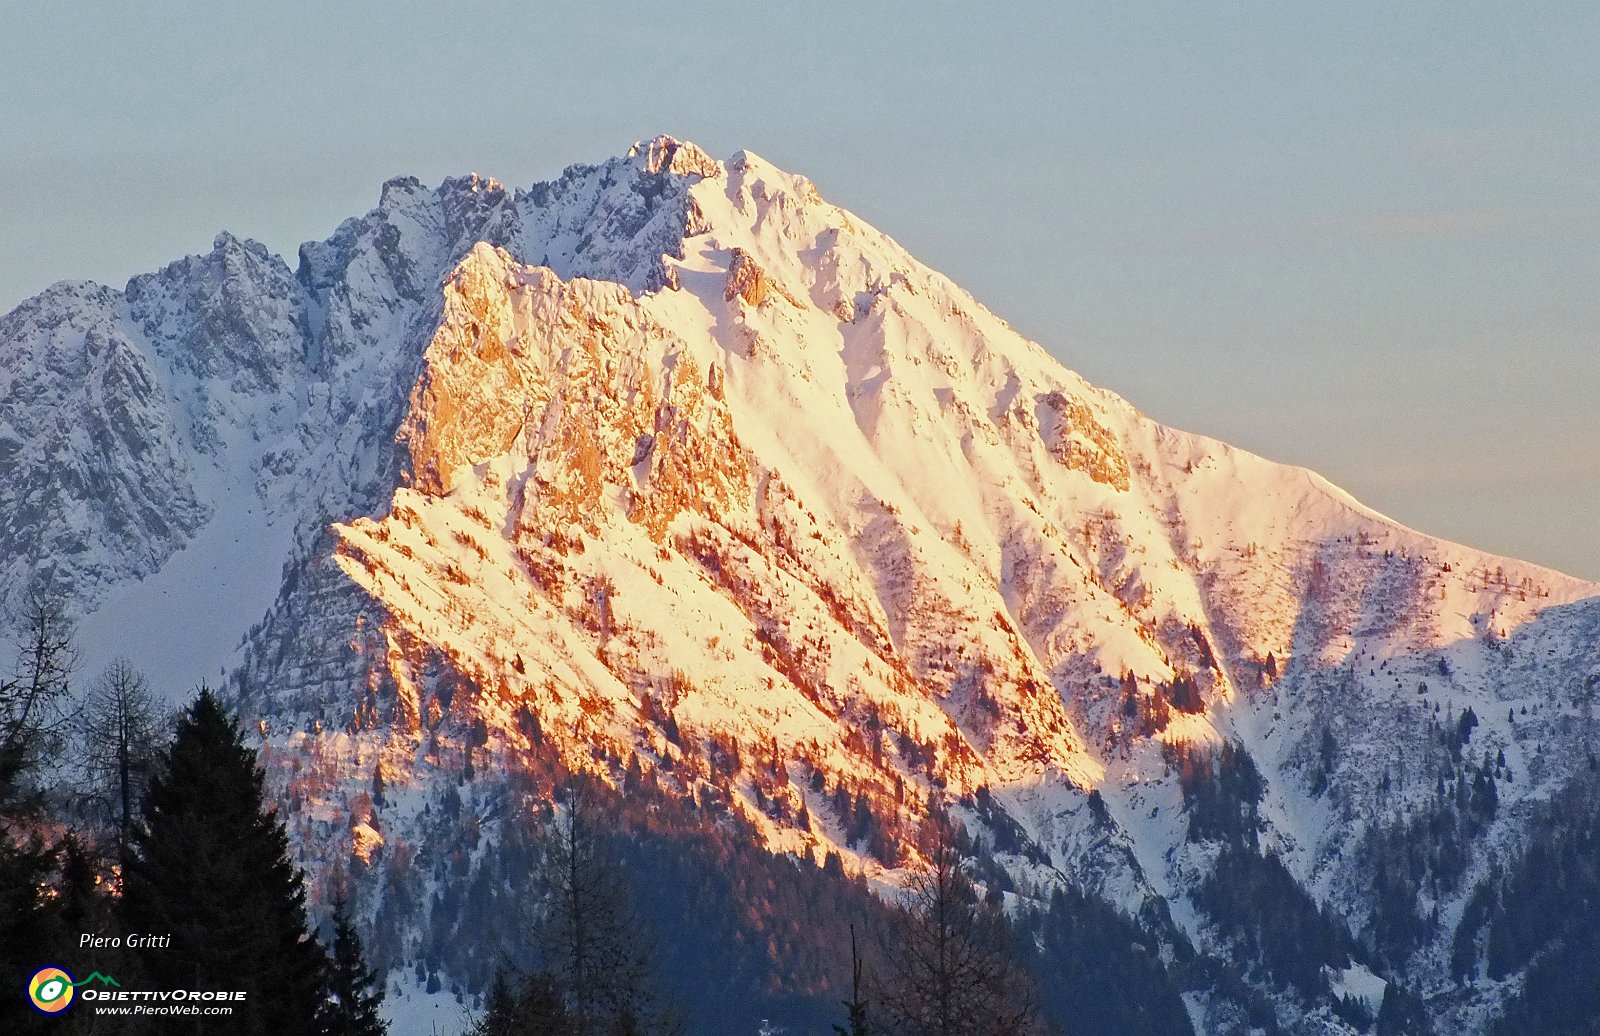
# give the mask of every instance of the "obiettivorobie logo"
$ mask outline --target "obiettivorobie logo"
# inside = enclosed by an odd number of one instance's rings
[[[141,1015],[227,1015],[233,1012],[232,1004],[246,1001],[247,993],[243,990],[126,990],[114,977],[96,972],[77,982],[65,969],[53,966],[39,968],[27,982],[28,999],[37,1011],[50,1015],[60,1014],[76,1001],[93,1002],[94,1009],[102,1013]]]
[[[112,977],[95,972],[81,981],[74,981],[69,973],[58,967],[48,966],[38,970],[30,978],[27,986],[29,1001],[41,1013],[54,1014],[64,1011],[73,1001],[76,988],[98,981],[104,985],[120,988],[120,983]]]

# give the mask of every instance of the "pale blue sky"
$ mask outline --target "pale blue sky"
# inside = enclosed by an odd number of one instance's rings
[[[533,7],[463,3],[23,3],[0,6],[0,310],[64,276],[114,283],[209,244],[222,227],[287,253],[373,205],[384,178],[479,172],[524,185],[663,131],[695,140],[720,157],[746,147],[816,180],[823,194],[886,230],[1078,370],[1161,419],[1319,470],[1377,508],[1423,530],[1600,579],[1600,19],[1600,5],[1436,3],[1247,4],[1079,3],[1041,5],[644,3]]]

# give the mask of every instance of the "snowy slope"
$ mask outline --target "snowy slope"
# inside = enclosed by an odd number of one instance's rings
[[[0,485],[0,588],[14,600],[36,568],[50,567],[81,601],[96,658],[126,651],[174,687],[225,668],[290,785],[312,788],[296,828],[318,867],[334,869],[415,822],[429,786],[481,752],[512,773],[550,745],[572,767],[617,772],[631,760],[684,787],[724,785],[773,850],[843,858],[891,884],[929,793],[958,802],[975,825],[988,801],[1021,826],[1035,851],[1007,863],[1032,882],[1075,881],[1134,912],[1159,901],[1202,948],[1214,937],[1187,898],[1211,857],[1191,843],[1163,744],[1241,742],[1267,777],[1265,843],[1359,931],[1371,908],[1363,834],[1405,820],[1434,790],[1417,772],[1435,723],[1471,706],[1481,723],[1471,749],[1505,751],[1504,808],[1475,851],[1473,875],[1519,840],[1530,811],[1587,758],[1587,678],[1600,671],[1600,586],[1427,537],[1376,514],[1317,476],[1160,424],[1074,374],[883,234],[820,198],[812,183],[743,152],[724,164],[667,137],[522,192],[473,176],[429,190],[413,180],[389,181],[376,211],[301,249],[299,271],[232,237],[124,291],[61,285],[0,321],[0,460],[19,474]],[[1444,982],[1449,929],[1471,880],[1438,903],[1447,926],[1413,961],[1421,984]],[[846,839],[837,794],[868,801],[891,850]],[[1200,699],[1150,731],[1135,720],[1183,683]],[[361,797],[375,769],[416,794],[377,808]],[[1354,970],[1337,982],[1365,997],[1379,980]],[[1099,788],[1113,823],[1108,834],[1086,805]]]

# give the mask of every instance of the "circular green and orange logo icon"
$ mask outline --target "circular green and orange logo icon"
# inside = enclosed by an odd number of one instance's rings
[[[67,1008],[73,1000],[74,992],[73,979],[65,970],[50,966],[39,969],[29,979],[27,988],[30,1001],[37,1010],[49,1014],[59,1013]]]

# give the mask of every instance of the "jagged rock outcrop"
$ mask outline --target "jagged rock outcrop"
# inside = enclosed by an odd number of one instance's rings
[[[1081,400],[1055,390],[1038,399],[1038,421],[1040,432],[1052,456],[1070,468],[1087,474],[1090,478],[1124,492],[1131,488],[1127,461],[1112,432],[1095,418],[1092,408]]]
[[[680,141],[666,135],[659,135],[647,142],[636,144],[632,153],[643,155],[645,171],[652,174],[671,173],[680,176],[695,176],[707,178],[714,178],[723,175],[723,165],[693,143]]]
[[[728,302],[740,297],[749,306],[759,306],[764,303],[771,289],[769,279],[751,256],[741,248],[732,249],[732,254],[728,269],[724,298]]]
[[[409,447],[412,484],[423,492],[445,493],[456,470],[506,452],[522,426],[527,403],[522,373],[512,350],[520,347],[514,336],[504,281],[507,274],[504,264],[496,263],[490,246],[479,244],[444,284],[445,301],[441,324],[424,354],[424,370],[410,397],[407,419],[398,434]]]

